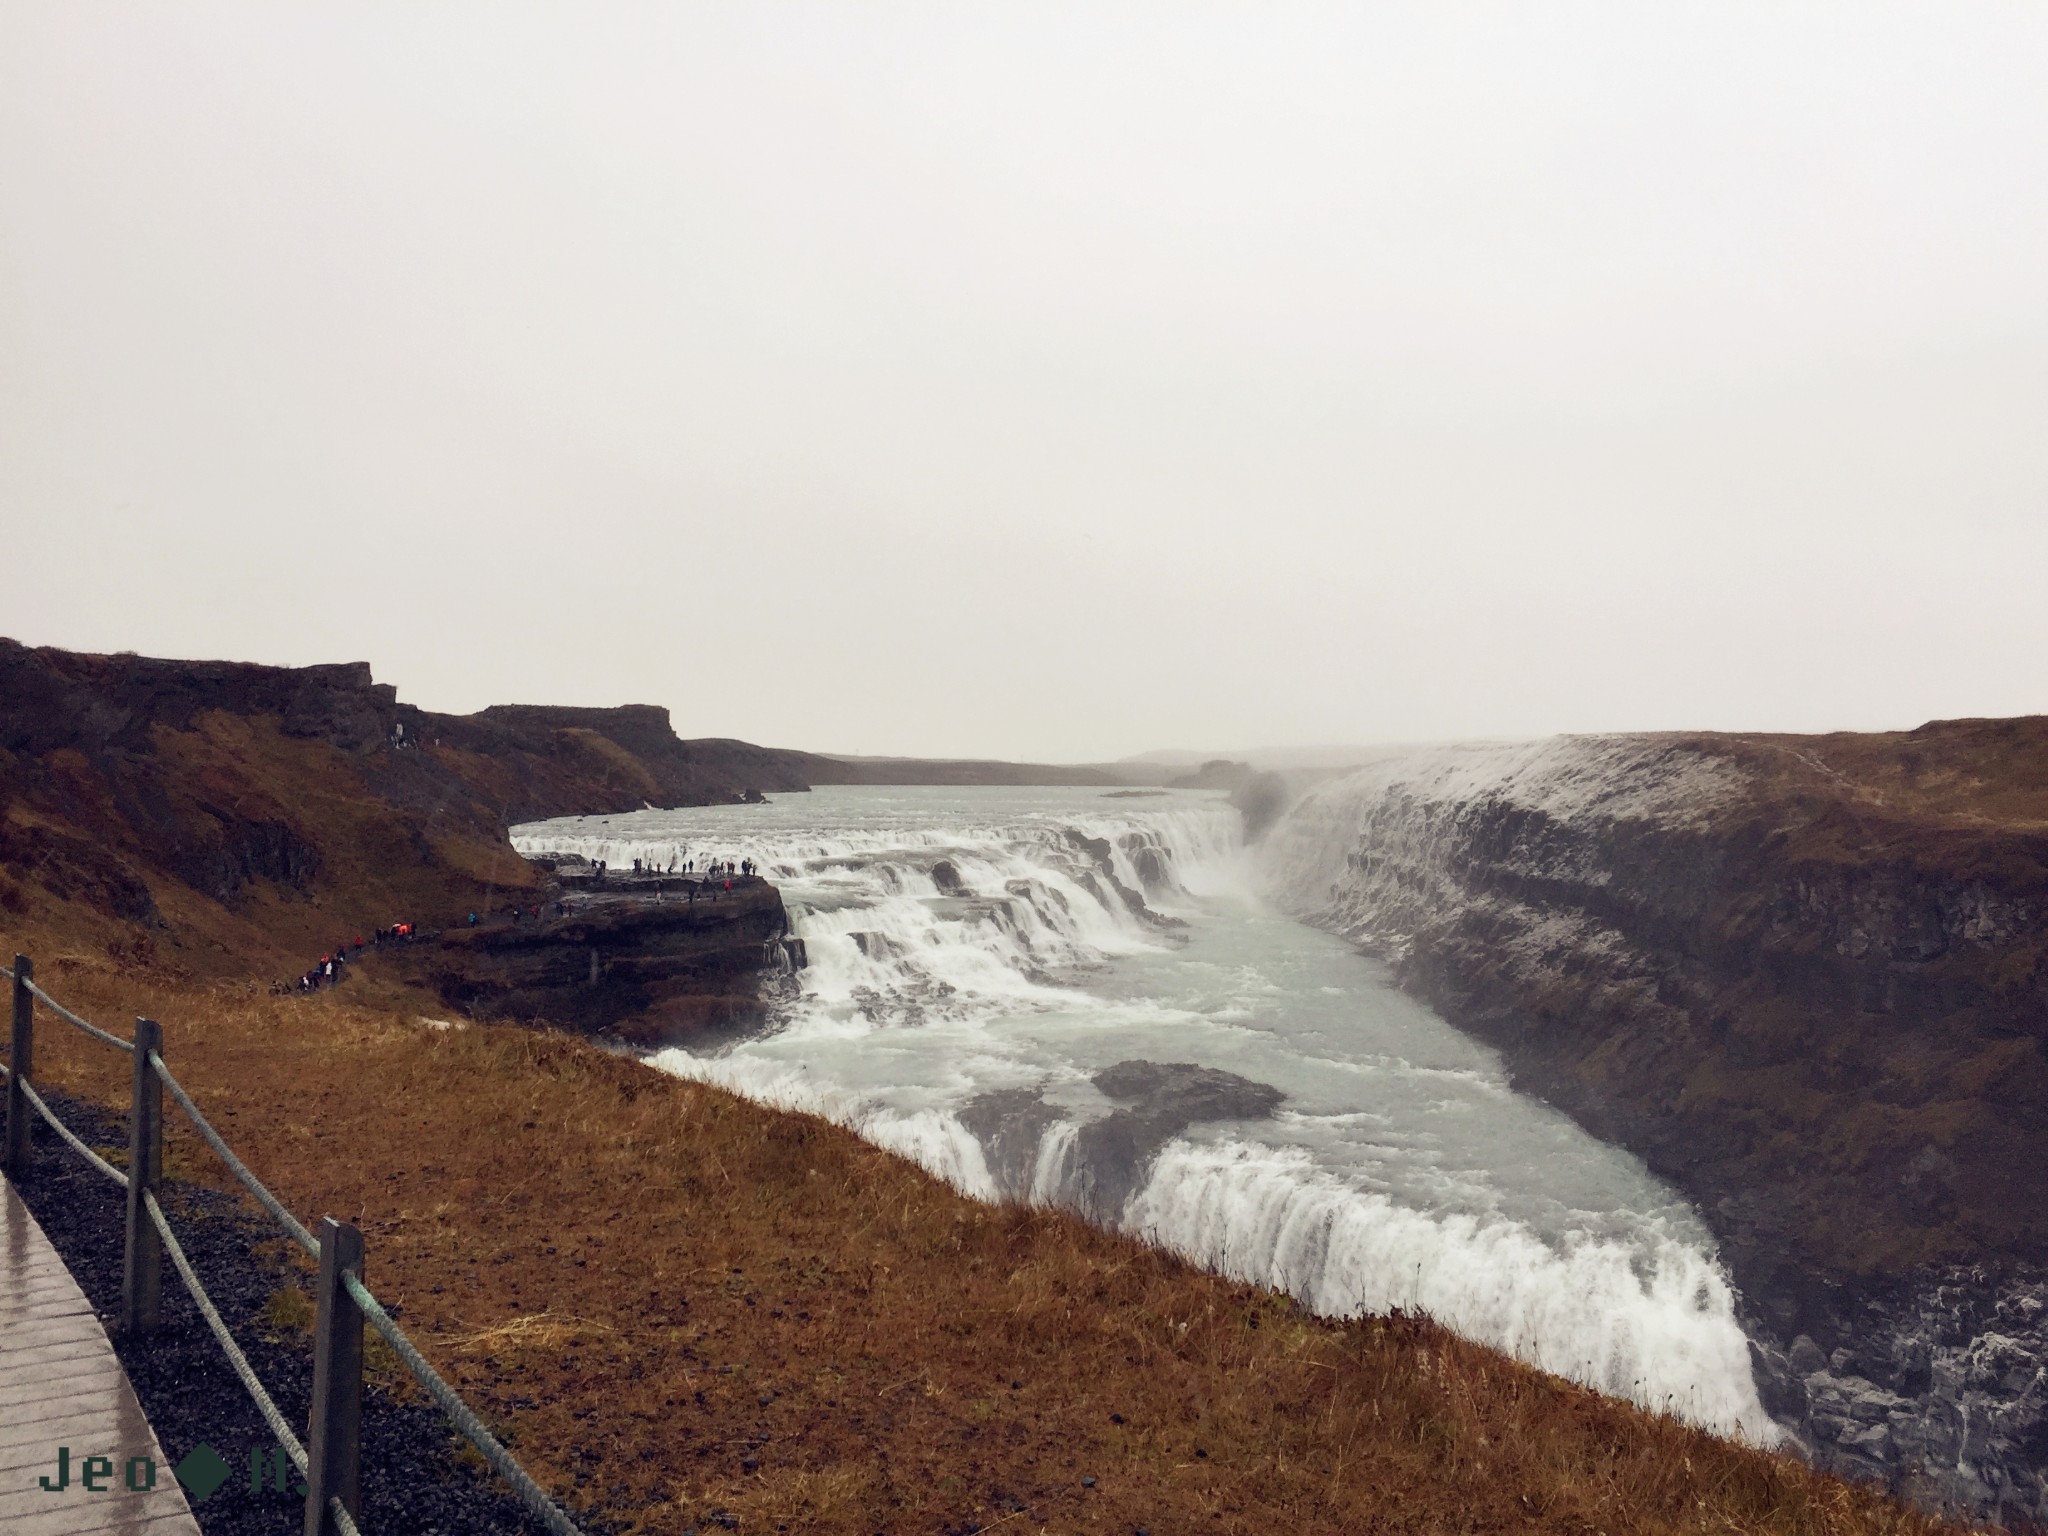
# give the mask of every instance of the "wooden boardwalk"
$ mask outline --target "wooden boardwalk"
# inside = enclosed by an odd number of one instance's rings
[[[0,1536],[200,1536],[197,1524],[107,1337],[90,1304],[11,1185],[0,1176]],[[125,1486],[124,1473],[133,1458],[147,1458],[154,1468],[154,1487],[138,1493]],[[55,1482],[59,1446],[70,1448],[70,1486],[54,1493],[40,1486],[45,1477]],[[103,1491],[88,1491],[82,1479],[88,1457],[105,1457],[113,1469],[111,1477],[95,1476]]]

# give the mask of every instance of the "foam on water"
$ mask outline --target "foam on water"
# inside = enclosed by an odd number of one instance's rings
[[[1510,1089],[1495,1057],[1392,988],[1374,965],[1256,898],[1234,811],[1208,793],[1113,801],[1092,790],[828,789],[768,804],[560,820],[516,829],[523,853],[577,853],[612,865],[752,857],[779,886],[811,961],[766,1033],[705,1055],[669,1050],[652,1058],[660,1068],[845,1125],[975,1196],[1083,1208],[1104,1171],[1089,1164],[1087,1127],[1117,1108],[1092,1079],[1117,1061],[1188,1062],[1281,1090],[1286,1102],[1271,1118],[1182,1124],[1138,1171],[1112,1223],[1221,1272],[1286,1291],[1327,1316],[1411,1308],[1537,1365],[1727,1433],[1768,1442],[1777,1434],[1757,1399],[1742,1333],[1704,1225],[1634,1160]],[[1002,1173],[978,1107],[1004,1097],[1030,1104],[1026,1161]]]
[[[1330,1177],[1302,1148],[1276,1148],[1234,1138],[1208,1147],[1178,1141],[1162,1152],[1150,1181],[1127,1210],[1126,1227],[1205,1266],[1292,1295],[1324,1316],[1352,1316],[1400,1309],[1428,1314],[1464,1336],[1496,1346],[1532,1364],[1727,1433],[1762,1439],[1773,1432],[1755,1396],[1745,1338],[1732,1318],[1732,1297],[1721,1271],[1697,1247],[1666,1237],[1617,1241],[1586,1237],[1553,1245],[1514,1221],[1413,1210]]]

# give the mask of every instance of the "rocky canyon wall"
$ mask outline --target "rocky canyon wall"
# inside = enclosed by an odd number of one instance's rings
[[[1643,1158],[1692,1199],[1716,1230],[1744,1303],[1764,1399],[1819,1463],[1973,1515],[2048,1523],[2048,1180],[2040,1175],[2048,1140],[2048,719],[1948,722],[1883,737],[1619,736],[1400,752],[1311,791],[1276,825],[1261,854],[1275,894],[1297,913],[1387,958],[1401,983],[1501,1051],[1517,1082]]]

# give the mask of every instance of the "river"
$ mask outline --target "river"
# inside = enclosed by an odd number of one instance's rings
[[[1407,1308],[1546,1369],[1742,1439],[1774,1442],[1711,1235],[1695,1213],[1636,1159],[1510,1086],[1498,1057],[1392,986],[1381,967],[1336,938],[1285,917],[1268,898],[1277,873],[1242,844],[1237,813],[1212,792],[1070,789],[854,787],[780,796],[772,803],[560,819],[514,829],[522,853],[578,853],[613,865],[753,858],[779,887],[810,962],[774,1004],[766,1031],[701,1054],[669,1049],[648,1058],[656,1068],[839,1122],[976,1195],[1066,1206],[1229,1275],[1285,1291],[1326,1316]]]

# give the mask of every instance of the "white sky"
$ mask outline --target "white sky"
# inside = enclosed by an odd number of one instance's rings
[[[99,4],[0,0],[0,631],[36,644],[296,663],[366,658],[412,702],[459,712],[499,701],[668,704],[680,730],[829,750],[1095,759],[1143,750],[1647,727],[1830,729],[2048,710],[2048,8],[2037,4],[959,4]]]

